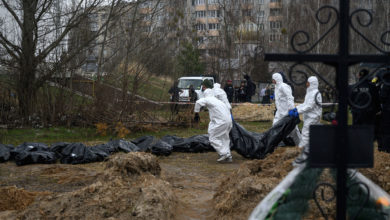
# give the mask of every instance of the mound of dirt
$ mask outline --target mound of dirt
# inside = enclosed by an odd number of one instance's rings
[[[238,106],[233,106],[232,112],[234,117],[236,120],[245,121],[272,121],[274,117],[275,104],[265,105],[259,104],[245,103],[244,103]]]
[[[172,214],[177,202],[177,200],[171,188],[170,184],[162,180],[158,176],[161,170],[157,159],[153,155],[145,153],[136,153],[120,154],[120,153],[110,158],[106,165],[105,170],[95,183],[83,188],[70,192],[51,195],[38,199],[24,211],[17,216],[17,218],[24,219],[101,219],[105,218],[134,219],[173,219]]]
[[[10,187],[4,187],[0,188],[0,213],[1,211],[10,210],[23,210],[30,205],[34,201],[37,196],[51,194],[47,192],[30,192],[20,188],[14,187],[16,186],[12,186]]]
[[[136,152],[129,154],[118,154],[108,161],[106,165],[106,170],[107,168],[106,175],[108,176],[112,176],[111,172],[115,172],[118,175],[128,177],[134,175],[139,175],[143,173],[149,173],[153,175],[159,176],[161,171],[160,166],[156,157],[151,154],[138,152]]]
[[[292,161],[300,152],[298,148],[279,148],[265,160],[255,160],[246,162],[241,165],[239,169],[230,176],[225,178],[221,183],[216,191],[213,200],[216,212],[215,219],[247,219],[256,206],[292,169]]]
[[[390,169],[390,153],[380,152],[375,147],[374,154],[374,167],[372,168],[363,169],[359,169],[360,172],[368,178],[378,185],[385,191],[390,194],[390,175],[385,175],[389,173]]]

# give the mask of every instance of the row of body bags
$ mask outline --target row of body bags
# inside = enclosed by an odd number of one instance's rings
[[[183,138],[171,135],[167,135],[159,139],[152,136],[145,136],[129,141],[123,139],[110,141],[104,144],[88,147],[81,143],[68,143],[64,142],[52,144],[50,147],[42,143],[24,143],[16,147],[9,145],[0,144],[0,162],[5,162],[11,160],[15,161],[17,165],[22,165],[40,163],[56,163],[58,159],[61,163],[70,164],[78,164],[102,161],[110,155],[117,152],[150,152],[156,155],[162,155],[167,156],[174,152],[187,152],[192,153],[214,151],[214,149],[210,144],[208,135],[198,135],[187,138]],[[299,122],[299,118],[286,116],[276,123],[267,131],[263,133],[257,133],[248,131],[239,124],[233,121],[233,126],[230,132],[231,146],[231,150],[235,151],[246,158],[253,159],[263,159],[268,154],[272,153],[277,146],[284,140],[286,145],[295,145],[295,143],[286,140],[287,137]]]

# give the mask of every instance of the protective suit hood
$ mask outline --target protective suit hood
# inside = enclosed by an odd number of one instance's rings
[[[223,102],[227,107],[229,109],[231,109],[231,106],[229,100],[228,101],[226,92],[222,89],[221,90],[221,85],[219,83],[215,83],[213,88],[212,90],[214,94],[214,98],[215,97],[219,100]]]
[[[205,98],[209,97],[213,97],[214,95],[213,91],[211,89],[207,88],[208,89],[204,90],[203,94]]]
[[[310,83],[309,87],[307,89],[308,93],[310,91],[318,90],[318,85],[319,85],[317,77],[313,76],[312,76],[308,78],[308,82]]]
[[[279,84],[283,83],[283,79],[281,74],[279,73],[275,73],[272,75],[272,79],[276,81],[276,86],[281,85]]]

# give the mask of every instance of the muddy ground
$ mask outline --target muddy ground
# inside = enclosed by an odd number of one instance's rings
[[[156,157],[146,153],[114,154],[105,162],[76,165],[59,164],[16,166],[14,162],[0,163],[0,219],[113,219],[247,219],[251,212],[261,199],[265,197],[287,174],[292,169],[291,162],[300,153],[296,147],[277,148],[274,153],[263,160],[248,160],[235,153],[233,155],[233,163],[225,164],[216,163],[217,156],[215,152],[191,154],[187,153],[174,153],[167,157]],[[390,168],[390,154],[375,151],[375,167],[371,169],[363,169],[362,172],[389,192],[390,188],[390,177],[387,173]]]

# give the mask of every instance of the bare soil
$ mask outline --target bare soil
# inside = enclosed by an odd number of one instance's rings
[[[294,147],[276,149],[274,153],[263,160],[248,160],[235,153],[233,155],[233,163],[220,164],[215,161],[219,157],[215,152],[203,153],[174,153],[167,157],[156,157],[147,153],[131,153],[127,154],[119,153],[111,156],[107,161],[103,162],[78,165],[54,164],[17,166],[12,162],[0,163],[0,219],[133,219],[247,219],[253,209],[288,173],[292,168],[291,162],[299,154],[299,150]],[[390,191],[390,177],[386,173],[390,168],[390,154],[375,151],[375,167],[371,169],[361,169],[360,171],[379,185],[388,192]],[[320,217],[319,212],[305,217],[313,216]],[[315,204],[311,204],[311,208],[315,208]]]

